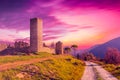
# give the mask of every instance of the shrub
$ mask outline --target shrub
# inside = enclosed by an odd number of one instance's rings
[[[86,52],[84,54],[83,52],[80,56],[79,55],[80,59],[88,61],[91,60],[95,60],[96,59],[94,55],[92,53]]]
[[[117,67],[113,64],[107,64],[103,66],[106,70],[111,72],[115,70],[116,68]]]
[[[105,56],[105,61],[106,63],[115,64],[119,64],[120,62],[119,58],[120,60],[120,51],[117,50],[119,49],[113,48],[108,48],[108,49]]]

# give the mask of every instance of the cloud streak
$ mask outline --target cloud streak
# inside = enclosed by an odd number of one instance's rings
[[[29,35],[29,30],[30,24],[29,22],[30,18],[38,17],[43,19],[43,34],[44,40],[49,42],[49,41],[53,40],[57,41],[58,39],[63,41],[65,42],[69,42],[69,44],[72,42],[77,42],[78,44],[82,44],[81,43],[77,41],[84,41],[87,39],[92,37],[92,39],[94,42],[96,39],[96,35],[99,34],[105,33],[106,31],[111,32],[118,31],[114,34],[110,33],[104,37],[106,37],[104,41],[107,40],[108,40],[108,35],[113,35],[113,37],[117,37],[119,33],[120,27],[120,22],[119,24],[120,18],[120,0],[19,0],[21,1],[15,0],[0,0],[0,27],[1,31],[0,34],[2,34],[2,30],[3,30],[5,34],[3,35],[6,37],[0,39],[6,40],[8,36],[12,42],[13,41],[19,39],[24,39],[28,41]],[[84,45],[90,46],[87,44],[92,44],[93,42],[89,42],[86,44],[80,46],[86,46]],[[98,44],[101,39],[102,42],[102,38],[98,41],[95,42],[98,42]],[[12,31],[11,33],[9,32]]]
[[[72,8],[81,7],[96,7],[102,9],[117,9],[115,8],[119,9],[120,7],[120,0],[71,0],[67,1],[69,0],[64,0],[61,4],[68,7]]]

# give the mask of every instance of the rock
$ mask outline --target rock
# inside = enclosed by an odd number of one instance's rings
[[[16,77],[21,78],[23,78],[27,75],[29,75],[25,72],[21,72],[17,74]]]
[[[31,72],[35,73],[39,72],[39,68],[37,66],[33,65],[28,65],[30,66],[26,66],[25,69],[27,72]]]

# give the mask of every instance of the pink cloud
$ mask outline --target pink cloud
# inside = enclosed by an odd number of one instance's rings
[[[53,42],[55,38],[56,39],[62,36],[50,36],[48,37],[44,37],[43,40],[46,41],[53,40]]]
[[[111,38],[119,36],[120,28],[120,11],[119,13],[120,7],[120,1],[118,0],[71,0],[33,0],[35,1],[31,0],[26,1],[24,0],[18,1],[14,0],[10,1],[8,0],[6,0],[0,3],[0,29],[4,29],[8,30],[4,32],[0,32],[1,35],[0,36],[5,36],[1,38],[0,39],[6,40],[9,38],[10,41],[20,39],[24,40],[29,41],[29,39],[25,37],[29,37],[29,20],[30,18],[39,17],[43,19],[43,36],[45,41],[60,39],[61,40],[69,43],[74,42],[81,45],[86,46],[87,44],[83,44],[79,42],[85,41],[87,42],[86,39],[91,39],[92,41],[87,43],[89,44],[92,45],[94,40],[94,42],[104,41],[102,42],[104,42]],[[104,38],[105,38],[105,40],[101,39]],[[10,5],[12,6],[7,6]],[[9,31],[12,30],[11,32]],[[113,37],[108,37],[111,36]],[[27,33],[26,31],[27,29]]]

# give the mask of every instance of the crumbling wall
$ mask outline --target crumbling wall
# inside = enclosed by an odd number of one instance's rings
[[[41,50],[41,52],[46,52],[51,53],[55,53],[55,49],[46,47],[43,47]]]

